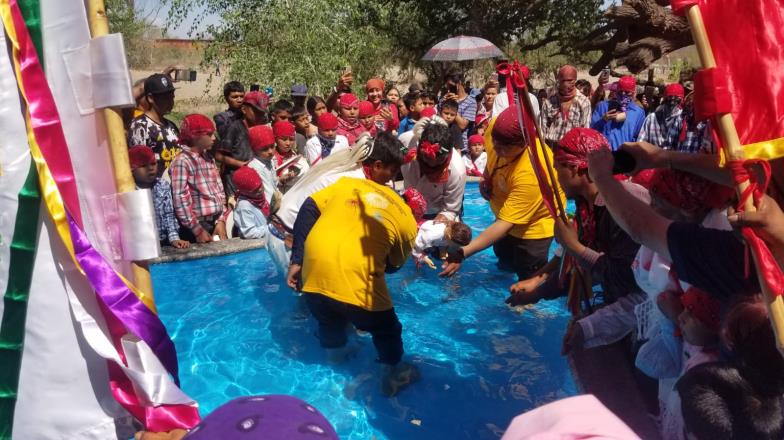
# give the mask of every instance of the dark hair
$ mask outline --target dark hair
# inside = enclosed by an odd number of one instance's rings
[[[294,107],[293,103],[285,99],[280,99],[274,103],[272,110],[272,114],[278,113],[284,111],[291,113]]]
[[[373,146],[370,155],[362,163],[366,165],[371,165],[376,161],[380,161],[386,165],[393,164],[399,166],[403,164],[404,156],[403,151],[403,145],[396,136],[388,132],[384,131],[377,134],[373,142]]]
[[[444,155],[451,151],[455,147],[452,134],[451,133],[449,127],[438,123],[431,123],[426,125],[420,138],[420,143],[426,141],[432,144],[439,144],[448,152],[439,154]]]
[[[326,102],[320,97],[316,96],[312,96],[308,98],[306,105],[308,111],[311,115],[311,116],[315,117],[314,113],[315,111],[316,106],[320,103],[322,103],[326,105]]]
[[[258,83],[254,83],[250,85],[250,91],[260,91],[260,85]]]
[[[422,97],[419,92],[408,92],[410,93],[406,93],[403,97],[403,101],[407,109],[411,110],[411,109],[419,99],[420,101]]]
[[[434,102],[437,102],[437,98],[438,98],[436,93],[432,91],[428,91],[423,94],[423,97],[427,97],[428,98]]]
[[[298,119],[303,116],[309,115],[309,114],[304,106],[294,106],[291,112],[292,119],[294,120]]]
[[[455,100],[451,100],[451,99],[446,101],[441,104],[441,110],[446,109],[451,109],[457,112],[459,108],[459,103]]]
[[[685,430],[702,440],[711,439],[768,439],[773,440],[782,438],[784,422],[781,395],[762,396],[734,364],[716,362],[699,365],[686,372],[676,384],[676,389],[681,399],[681,408]]]
[[[237,81],[231,81],[224,84],[223,92],[224,98],[228,98],[230,94],[236,92],[240,92],[245,93],[245,88],[243,84]]]
[[[384,92],[384,95],[388,94],[391,90],[393,90],[397,91],[400,96],[400,92],[394,83],[390,83]]]
[[[582,79],[580,79],[576,81],[575,85],[578,89],[587,86],[591,86],[590,82],[588,80]]]
[[[454,82],[459,84],[463,84],[464,82],[464,76],[462,72],[458,70],[452,70],[448,71],[444,78],[446,80],[444,81],[450,80]]]
[[[472,231],[470,227],[466,224],[461,222],[455,222],[450,225],[451,235],[451,241],[452,241],[461,246],[467,246],[471,241],[472,235]]]

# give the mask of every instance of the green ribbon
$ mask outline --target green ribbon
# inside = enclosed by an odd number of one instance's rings
[[[0,392],[0,440],[12,440],[14,413],[17,397],[24,342],[27,308],[38,241],[38,231],[41,196],[35,164],[31,158],[30,169],[24,184],[18,195],[18,207],[10,250],[8,285],[3,299],[4,306],[0,328]],[[19,6],[38,53],[39,58],[43,64],[41,24],[39,0],[19,0]]]

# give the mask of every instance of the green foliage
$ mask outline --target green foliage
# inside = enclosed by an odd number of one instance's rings
[[[146,32],[151,26],[132,6],[133,2],[126,0],[105,0],[105,7],[109,23],[110,32],[115,33],[121,33],[123,40],[128,60],[129,66],[135,68],[144,68],[149,66],[150,62],[150,54],[151,42],[144,38]]]
[[[218,13],[222,24],[209,26],[206,32],[215,40],[205,50],[204,66],[213,66],[216,62],[229,69],[229,77],[243,82],[270,85],[277,90],[287,90],[294,82],[305,82],[315,94],[325,94],[336,82],[340,74],[346,66],[351,66],[357,83],[376,75],[382,75],[390,59],[390,45],[388,39],[366,20],[359,0],[207,0],[205,13]],[[172,0],[171,19],[180,22],[197,3],[191,0]]]

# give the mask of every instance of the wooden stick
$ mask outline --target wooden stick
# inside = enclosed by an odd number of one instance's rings
[[[118,193],[130,192],[136,189],[135,182],[131,172],[124,127],[122,117],[118,109],[108,108],[102,110],[105,122],[113,167],[115,182]],[[109,34],[108,20],[105,9],[103,0],[87,0],[88,18],[92,39]],[[147,295],[154,301],[151,279],[148,267],[145,262],[132,262],[132,276],[134,284],[143,294]]]
[[[703,68],[707,69],[717,67],[702,16],[701,11],[698,6],[694,4],[685,11]],[[716,116],[717,125],[728,160],[744,160],[745,155],[731,114],[727,113]],[[769,291],[764,282],[760,282],[762,292],[767,305],[772,325],[776,335],[777,347],[784,356],[784,298]],[[748,212],[756,211],[753,200],[749,196],[744,205],[744,209]],[[740,196],[749,186],[749,181],[737,185],[736,190]],[[763,278],[757,261],[755,265],[759,279]]]

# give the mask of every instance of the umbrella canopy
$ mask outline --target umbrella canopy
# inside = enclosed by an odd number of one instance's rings
[[[422,59],[426,61],[460,61],[490,58],[502,58],[506,55],[491,42],[482,38],[462,35],[439,42],[424,55]]]

